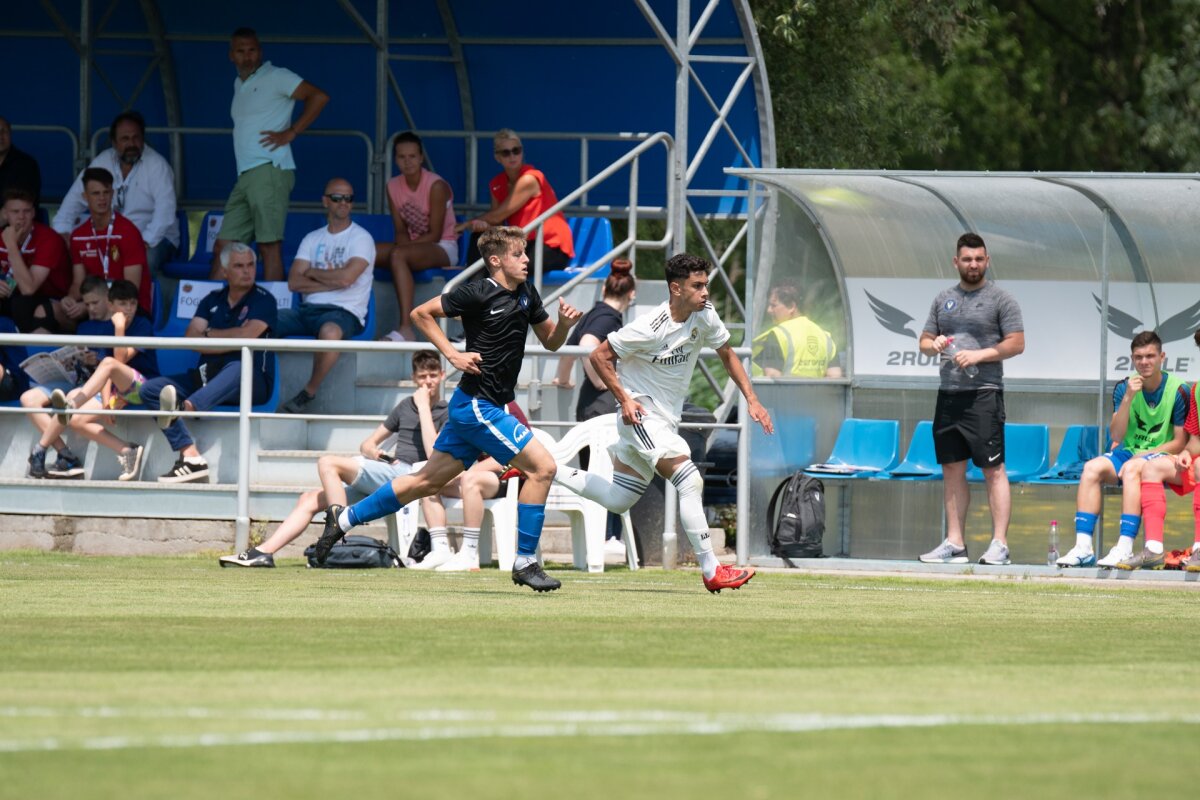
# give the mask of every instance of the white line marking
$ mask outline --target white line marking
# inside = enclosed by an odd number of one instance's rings
[[[572,737],[612,737],[682,735],[721,735],[745,732],[804,733],[838,730],[890,728],[894,729],[966,726],[1200,724],[1200,715],[1182,714],[1071,713],[1015,715],[838,715],[807,714],[737,715],[643,711],[637,712],[546,712],[530,715],[530,721],[497,724],[366,728],[324,731],[262,731],[144,736],[48,737],[0,740],[0,753],[82,750],[115,750],[141,748],[183,748],[310,743],[359,743],[363,742]],[[432,711],[433,716],[458,714],[470,718],[475,712]],[[564,721],[537,721],[537,717],[565,719]]]

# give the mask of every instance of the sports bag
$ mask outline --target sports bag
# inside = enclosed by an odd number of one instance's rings
[[[772,526],[770,542],[772,554],[783,559],[790,566],[789,558],[820,558],[823,554],[822,544],[825,524],[824,486],[820,480],[798,471],[780,484],[771,497],[768,510],[768,522]],[[777,505],[780,514],[776,520]]]
[[[403,563],[395,551],[385,542],[363,535],[346,535],[343,539],[334,544],[329,553],[324,564],[319,564],[315,557],[315,546],[309,546],[304,552],[309,568],[353,569],[402,567]]]

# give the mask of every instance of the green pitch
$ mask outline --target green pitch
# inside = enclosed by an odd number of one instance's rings
[[[559,569],[562,591],[536,597],[493,569],[466,576],[403,571],[313,572],[285,559],[277,570],[219,570],[212,558],[122,559],[2,552],[0,572],[0,798],[218,798],[583,798],[1132,797],[1167,796],[1192,783],[1200,732],[1200,646],[1195,585],[1166,590],[1071,584],[1067,581],[947,581],[761,574],[742,591],[708,595],[695,572],[613,571],[596,577]]]

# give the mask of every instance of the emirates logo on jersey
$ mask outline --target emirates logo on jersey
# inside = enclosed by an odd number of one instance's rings
[[[650,362],[666,366],[672,366],[685,363],[690,359],[691,352],[687,351],[684,345],[680,345],[666,353],[655,356]]]

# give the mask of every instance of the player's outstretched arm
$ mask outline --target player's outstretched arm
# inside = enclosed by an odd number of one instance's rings
[[[442,354],[453,367],[465,373],[480,374],[479,363],[482,355],[474,352],[460,352],[453,346],[439,326],[437,320],[446,316],[442,306],[441,295],[432,298],[414,309],[411,314],[411,321]]]
[[[587,357],[593,369],[613,395],[621,410],[622,418],[627,425],[637,425],[646,411],[642,405],[629,395],[620,382],[616,368],[618,357],[606,339]]]
[[[731,346],[727,343],[716,350],[728,374],[748,401],[748,412],[751,419],[759,423],[767,434],[773,434],[774,430],[773,423],[768,412],[760,402],[746,373],[740,359],[734,354]]]

